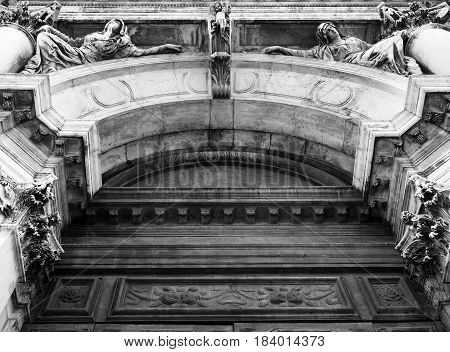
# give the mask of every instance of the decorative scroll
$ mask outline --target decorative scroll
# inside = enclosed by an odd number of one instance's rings
[[[231,11],[231,7],[228,1],[218,1],[210,5],[210,12],[209,29],[211,45],[211,62],[212,90],[213,98],[222,99],[230,98],[231,56],[231,50],[230,46],[231,34],[231,28],[229,15]]]

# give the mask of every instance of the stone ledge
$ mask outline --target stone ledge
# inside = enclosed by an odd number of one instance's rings
[[[63,6],[60,13],[59,18],[63,20],[84,22],[98,20],[102,21],[116,17],[135,22],[151,20],[206,20],[209,16],[209,5],[212,1],[207,0],[203,1],[140,1],[131,3],[122,1],[107,1],[103,2],[73,1],[62,2]],[[352,21],[357,20],[380,20],[376,7],[380,3],[375,1],[366,2],[356,1],[325,2],[303,1],[243,1],[245,2],[231,1],[232,9],[231,18],[235,20],[267,20],[271,21],[284,20],[338,20]],[[392,6],[403,8],[407,6],[406,2],[386,1]],[[42,1],[31,1],[32,6],[37,8],[48,5]]]

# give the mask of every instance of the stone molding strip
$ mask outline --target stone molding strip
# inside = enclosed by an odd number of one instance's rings
[[[60,20],[88,21],[95,20],[104,21],[113,17],[118,17],[128,21],[157,20],[207,20],[210,0],[193,2],[182,1],[132,2],[115,1],[103,2],[72,1],[64,2],[59,16]],[[300,2],[296,1],[280,2],[237,2],[231,2],[233,9],[232,19],[239,20],[331,20],[380,20],[376,7],[380,2]],[[31,1],[31,8],[39,8],[48,4],[41,1]],[[399,8],[407,7],[407,2],[394,2],[388,4]]]

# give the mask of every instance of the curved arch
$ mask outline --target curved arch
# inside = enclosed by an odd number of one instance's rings
[[[293,151],[296,157],[319,161],[332,166],[346,181],[353,171],[364,124],[374,124],[379,128],[390,128],[392,122],[404,109],[407,82],[405,78],[377,70],[347,64],[307,59],[248,54],[235,54],[232,63],[231,100],[212,100],[210,89],[209,57],[197,55],[114,60],[104,63],[76,67],[50,75],[53,105],[52,114],[65,120],[61,135],[87,135],[93,145],[89,152],[92,167],[89,172],[97,172],[97,181],[102,175],[106,176],[114,169],[131,165],[144,156],[171,150],[196,149],[212,144],[219,148],[260,148],[275,152],[287,152],[289,143],[301,149]],[[280,147],[280,140],[286,145]]]
[[[184,149],[152,154],[127,163],[118,164],[104,175],[104,187],[150,187],[229,188],[231,182],[235,188],[250,187],[247,183],[251,182],[253,186],[316,186],[351,186],[351,174],[345,172],[329,163],[316,159],[285,152],[274,152],[268,149],[256,148],[232,149],[209,148],[201,150]],[[217,175],[212,182],[205,181],[196,171],[209,172]],[[187,171],[192,178],[187,180],[189,184],[179,182],[180,171]],[[174,183],[170,178],[175,178]]]

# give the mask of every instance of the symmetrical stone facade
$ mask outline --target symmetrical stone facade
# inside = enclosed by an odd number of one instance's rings
[[[449,78],[438,76],[420,76],[407,78],[366,67],[328,61],[257,54],[262,47],[277,44],[294,48],[310,48],[317,23],[333,18],[337,24],[345,24],[346,32],[372,43],[380,31],[376,3],[239,2],[221,1],[215,7],[208,1],[122,4],[114,1],[84,3],[60,9],[58,28],[76,38],[102,27],[108,18],[119,17],[129,22],[128,33],[136,44],[143,47],[163,44],[167,40],[184,46],[186,54],[124,59],[79,66],[44,76],[3,75],[0,81],[0,155],[2,175],[0,182],[0,250],[8,272],[0,296],[3,329],[20,329],[25,319],[31,319],[25,331],[71,330],[86,331],[143,330],[293,331],[306,329],[366,331],[443,330],[449,327],[448,205],[448,195],[436,187],[450,183]],[[40,215],[60,212],[63,232],[55,226],[53,246],[61,241],[65,252],[50,278],[45,300],[30,313],[27,309],[38,287],[26,283],[21,255],[20,228],[29,214],[17,212],[10,195],[15,186],[25,187],[45,175],[54,175],[53,197]],[[434,183],[415,183],[408,181],[416,173]],[[271,182],[248,185],[247,180],[255,175]],[[246,182],[226,184],[245,172]],[[221,176],[209,188],[205,181],[216,174]],[[405,259],[393,249],[397,246],[409,260],[404,276]],[[184,182],[200,171],[202,176],[190,183]],[[431,253],[435,239],[443,249]],[[428,242],[422,247],[415,245],[426,236]],[[432,266],[420,265],[431,257]],[[86,275],[73,278],[82,269]]]

